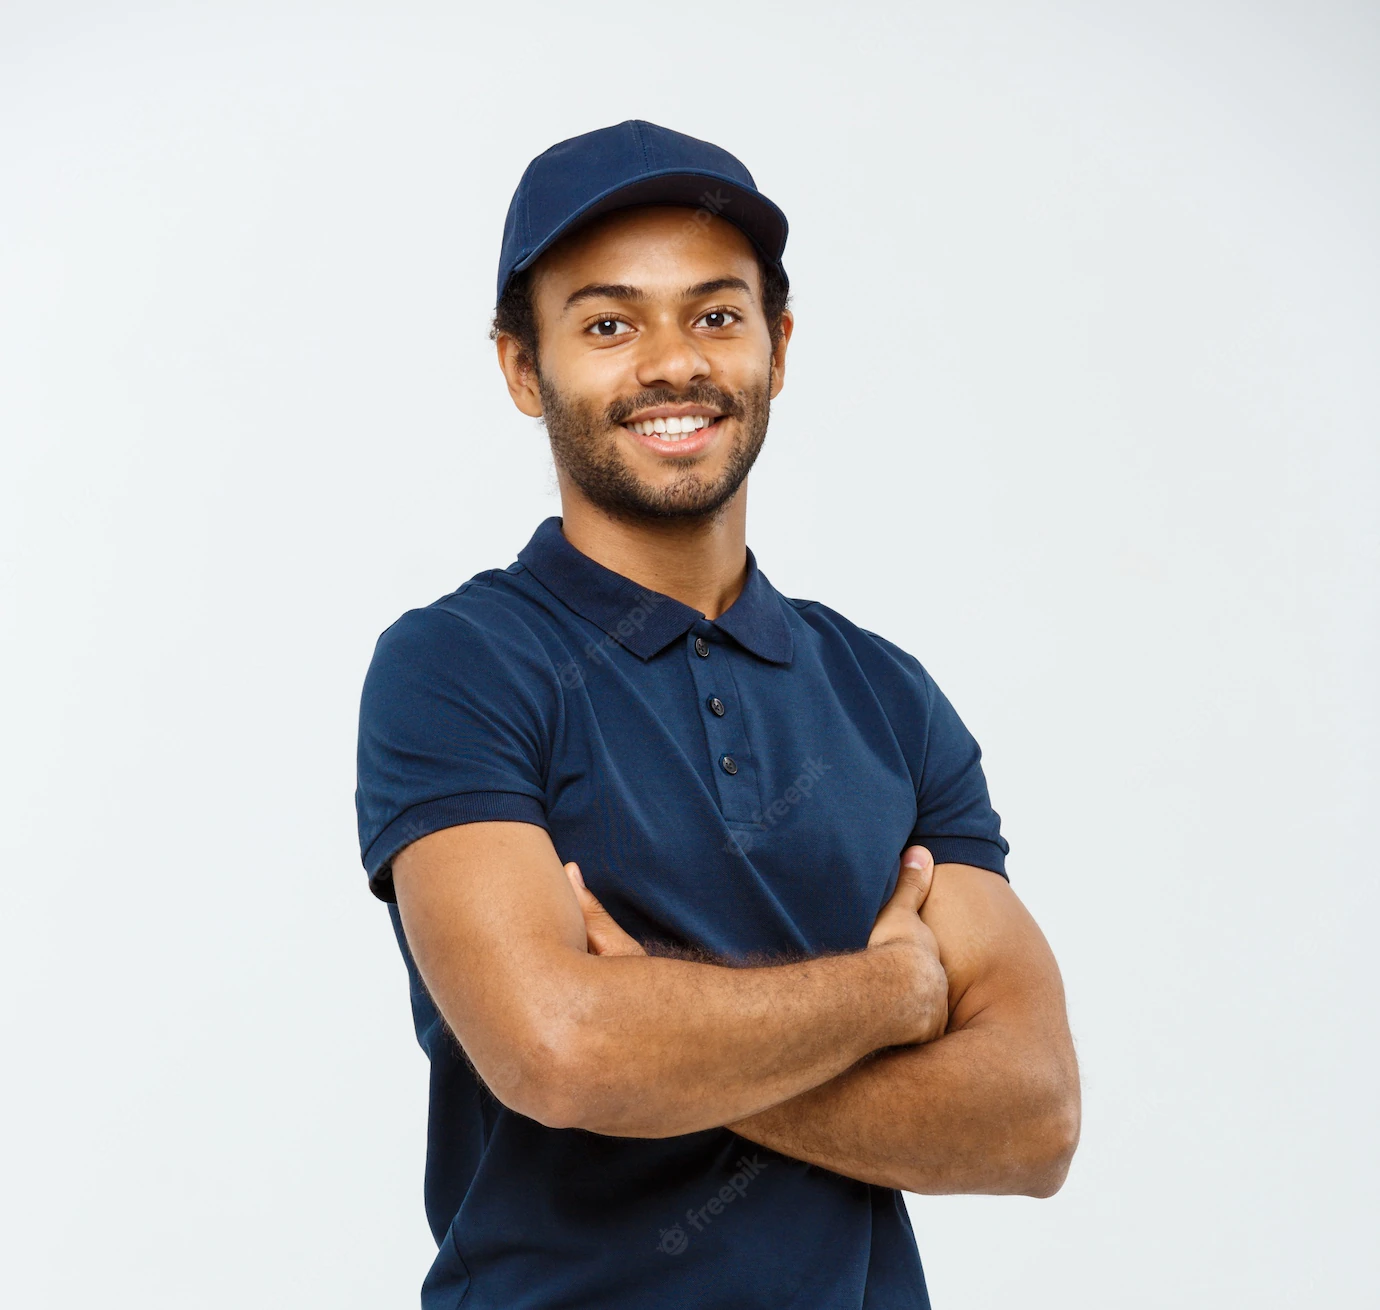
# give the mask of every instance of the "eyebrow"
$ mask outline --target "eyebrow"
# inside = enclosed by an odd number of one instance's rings
[[[590,299],[608,299],[630,301],[646,301],[646,294],[638,288],[624,284],[599,284],[595,283],[584,286],[571,293],[566,300],[564,309],[568,309],[577,304]]]
[[[753,290],[746,281],[738,277],[725,277],[700,283],[687,289],[683,294],[683,299],[688,300],[696,299],[727,290],[739,290],[751,296]]]
[[[633,302],[644,302],[649,298],[644,290],[627,284],[604,284],[592,283],[578,289],[570,294],[565,303],[564,309],[568,310],[575,305],[591,299],[606,299]],[[702,282],[686,289],[680,297],[684,300],[693,300],[725,290],[738,290],[750,295],[752,289],[746,281],[738,277],[725,277]]]

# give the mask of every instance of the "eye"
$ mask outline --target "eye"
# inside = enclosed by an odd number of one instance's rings
[[[739,316],[732,311],[720,309],[707,312],[696,321],[696,326],[701,325],[713,329],[724,328],[739,320]]]
[[[603,318],[590,325],[587,331],[592,334],[605,338],[610,338],[625,334],[633,329],[625,321],[614,318]]]

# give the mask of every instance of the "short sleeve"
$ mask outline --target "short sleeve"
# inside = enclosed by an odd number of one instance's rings
[[[407,612],[379,638],[363,687],[359,723],[356,802],[361,855],[372,892],[387,902],[395,900],[391,871],[392,858],[405,846],[431,832],[469,822],[508,819],[546,826],[544,778],[549,757],[547,730],[554,682],[519,639],[462,614],[436,606]]]
[[[928,702],[928,719],[920,782],[917,791],[917,822],[909,842],[927,847],[937,863],[963,863],[993,871],[1006,879],[1005,859],[1010,847],[1000,831],[1000,815],[992,808],[978,745],[946,697],[926,671],[921,670]]]

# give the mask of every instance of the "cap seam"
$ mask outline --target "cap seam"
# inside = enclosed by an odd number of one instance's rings
[[[634,137],[637,142],[642,158],[644,170],[652,168],[652,164],[648,152],[646,139],[642,129],[642,120],[631,120]]]

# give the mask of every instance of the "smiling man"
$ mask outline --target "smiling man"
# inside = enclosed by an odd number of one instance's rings
[[[357,798],[362,855],[374,892],[388,903],[410,977],[415,1027],[432,1067],[425,1206],[440,1250],[422,1288],[423,1307],[731,1307],[912,1309],[930,1304],[901,1192],[1051,1195],[1061,1186],[1078,1138],[1080,1091],[1058,970],[1042,935],[1006,881],[1004,841],[971,734],[917,659],[819,603],[780,595],[746,546],[747,482],[782,384],[792,328],[783,266],[786,220],[735,158],[715,146],[642,122],[628,122],[556,145],[529,165],[511,205],[501,253],[494,335],[503,376],[518,410],[545,421],[558,474],[562,514],[544,521],[510,567],[483,572],[432,605],[409,611],[380,637],[362,697]]]

